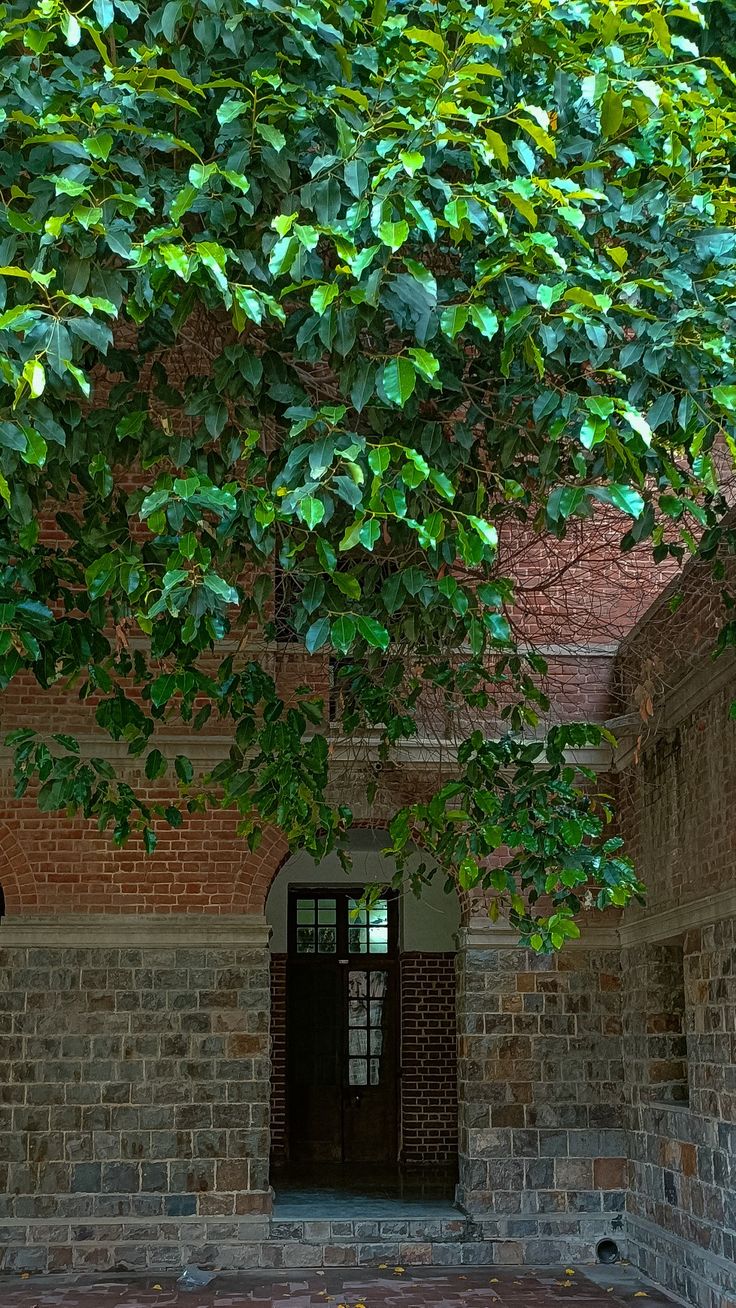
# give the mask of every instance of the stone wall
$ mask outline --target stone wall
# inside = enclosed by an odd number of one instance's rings
[[[241,1215],[264,1213],[270,1206],[268,1171],[268,979],[265,926],[242,919],[209,936],[194,919],[168,927],[151,917],[143,926],[82,922],[73,919],[2,925],[0,939],[0,1014],[2,1031],[0,1173],[3,1182],[0,1211],[6,1235],[16,1221],[176,1218],[206,1214]]]
[[[607,1236],[622,1242],[628,1155],[623,1123],[619,954],[613,937],[587,948],[568,948],[555,959],[513,947],[513,934],[490,930],[473,930],[458,959],[459,1093],[460,1108],[459,1197],[467,1211],[485,1218],[494,1213],[497,1233],[519,1240],[525,1262],[554,1263],[575,1257],[592,1261],[598,1240]]]
[[[655,1279],[702,1308],[713,1308],[730,1303],[736,1291],[736,991],[736,918],[717,925],[684,933],[682,946],[637,944],[623,951],[627,1117],[631,1165],[627,1223],[630,1257]],[[644,975],[652,979],[661,965],[663,980],[669,979],[672,950],[678,948],[684,969],[684,1022],[686,1035],[689,1101],[674,1103],[666,1097],[670,1032],[651,1038],[668,1042],[661,1050],[654,1049],[654,1066],[661,1065],[663,1095],[651,1075],[650,1041],[641,1035]]]
[[[630,1259],[658,1281],[701,1308],[724,1308],[736,1299],[736,815],[733,798],[736,781],[736,725],[729,712],[736,695],[736,667],[730,652],[714,662],[709,655],[723,614],[720,586],[706,565],[689,566],[677,588],[683,600],[671,617],[667,596],[623,645],[617,670],[623,709],[640,708],[639,743],[623,756],[618,788],[622,835],[647,887],[646,904],[627,911],[621,925],[626,1118],[631,1162],[627,1220]]]

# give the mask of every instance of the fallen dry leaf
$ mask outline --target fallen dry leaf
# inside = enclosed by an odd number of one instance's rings
[[[405,1272],[405,1268],[402,1266],[396,1266],[394,1269],[394,1273],[397,1274],[401,1274]]]
[[[648,1297],[647,1293],[643,1291],[636,1291],[633,1297]]]
[[[568,1276],[574,1276],[575,1274],[575,1270],[570,1268],[566,1268],[564,1273]]]
[[[152,1286],[152,1289],[158,1291],[162,1290],[162,1286],[157,1283]]]

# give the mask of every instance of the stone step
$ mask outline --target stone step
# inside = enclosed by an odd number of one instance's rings
[[[120,1271],[151,1271],[170,1272],[189,1264],[222,1271],[293,1268],[378,1267],[399,1275],[405,1266],[442,1266],[590,1264],[595,1261],[595,1247],[600,1238],[614,1237],[623,1249],[620,1217],[614,1226],[609,1215],[545,1219],[494,1218],[386,1219],[318,1219],[292,1220],[200,1218],[142,1221],[109,1219],[84,1224],[53,1221],[7,1221],[0,1226],[0,1268],[5,1272]]]

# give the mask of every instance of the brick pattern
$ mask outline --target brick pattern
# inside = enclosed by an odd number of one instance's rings
[[[460,1133],[460,1195],[465,1207],[474,1214],[515,1213],[551,1236],[546,1252],[551,1263],[567,1256],[565,1240],[595,1215],[599,1235],[621,1233],[627,1181],[626,1140],[623,1125],[619,952],[613,950],[568,950],[554,958],[535,956],[531,951],[503,948],[467,949],[460,957],[458,1006]]]
[[[631,1100],[685,1105],[688,1100],[688,1077],[685,1014],[684,956],[682,942],[660,944],[649,942],[624,952],[626,984],[623,1012],[623,1054]]]
[[[0,1115],[0,1213],[4,1218],[141,1216],[248,1213],[268,1205],[268,975],[265,951],[249,949],[38,948],[0,949],[1,1102]]]
[[[644,752],[639,762],[621,775],[618,786],[618,809],[627,852],[634,860],[647,886],[647,906],[628,912],[628,920],[680,906],[705,895],[731,889],[734,884],[734,849],[736,845],[736,811],[729,798],[736,792],[736,721],[728,716],[736,692],[733,683],[714,694],[710,700]]]
[[[648,1097],[647,1066],[643,1059],[626,1059],[631,1178],[628,1211],[631,1255],[642,1269],[700,1308],[721,1308],[736,1296],[736,1114],[733,1107],[736,1082],[736,994],[733,981],[736,956],[736,920],[732,919],[711,927],[686,933],[684,941],[685,1002],[690,1094],[690,1106],[670,1107],[652,1102]],[[638,982],[642,968],[639,948],[624,951],[625,1009],[638,1014],[642,994]]]
[[[453,953],[405,953],[401,959],[401,1162],[409,1166],[434,1165],[448,1167],[456,1164],[458,1141],[456,993],[455,957]]]
[[[274,1163],[284,1162],[287,1157],[287,1056],[286,1033],[286,989],[287,955],[272,953],[270,959],[270,1043],[271,1065],[270,1106],[270,1142],[271,1158]]]
[[[736,1297],[736,920],[727,917],[716,925],[685,932],[680,942],[634,946],[622,952],[626,1116],[631,1164],[628,1204],[629,1256],[643,1270],[700,1308],[726,1308]],[[732,799],[736,782],[736,723],[728,717],[735,690],[733,682],[708,693],[708,653],[723,615],[719,582],[714,582],[709,564],[687,567],[679,588],[683,599],[673,616],[665,602],[657,607],[624,646],[617,665],[623,708],[637,707],[643,691],[652,695],[655,714],[686,675],[693,674],[700,701],[671,731],[643,733],[641,757],[621,778],[619,800],[622,833],[648,889],[646,906],[627,913],[628,920],[651,916],[733,888],[736,821]],[[734,559],[725,564],[732,583]],[[685,1034],[687,1067],[681,1067]]]

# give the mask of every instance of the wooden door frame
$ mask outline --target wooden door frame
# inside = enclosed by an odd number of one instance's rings
[[[348,886],[344,883],[296,883],[287,885],[287,943],[285,985],[286,998],[285,1025],[286,1078],[285,1082],[286,1158],[292,1157],[291,1125],[290,1024],[289,994],[292,967],[305,965],[338,967],[343,978],[341,987],[343,1011],[346,1016],[348,999],[347,990],[349,971],[358,969],[361,959],[367,964],[364,970],[380,970],[381,963],[389,973],[389,985],[393,987],[394,1022],[392,1036],[394,1069],[392,1102],[393,1106],[394,1163],[398,1166],[401,1143],[401,1041],[402,1019],[401,988],[401,941],[400,898],[397,890],[387,884],[381,893],[388,901],[389,950],[386,954],[349,954],[346,921],[341,923],[339,900],[360,899],[363,889],[362,885]],[[296,898],[311,897],[335,897],[338,902],[336,916],[336,949],[334,954],[296,954]],[[347,1053],[347,1029],[341,1023],[339,1059],[341,1074],[344,1079]],[[344,1128],[345,1102],[341,1102],[340,1140],[343,1157],[345,1151]],[[343,1078],[341,1085],[343,1101],[346,1085]]]

